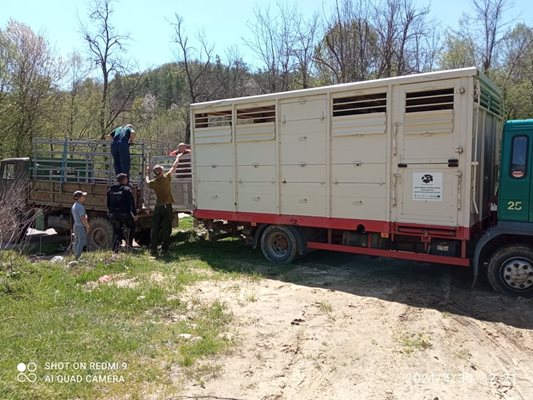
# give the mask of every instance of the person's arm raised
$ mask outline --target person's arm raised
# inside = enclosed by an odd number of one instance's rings
[[[181,153],[176,156],[176,159],[172,165],[169,171],[170,175],[174,174],[179,164],[180,158],[183,153]]]
[[[146,167],[145,178],[145,182],[148,183],[149,183],[150,179],[149,175],[150,169],[150,167],[148,166]]]

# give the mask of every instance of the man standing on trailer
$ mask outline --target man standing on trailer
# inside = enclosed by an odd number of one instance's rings
[[[180,159],[182,166],[180,166],[177,172],[179,177],[189,177],[191,173],[191,154],[192,152],[190,146],[182,142],[179,144],[177,149],[173,151],[168,155],[173,156],[177,156],[181,154]]]
[[[133,247],[133,237],[135,230],[136,209],[134,199],[131,188],[128,185],[128,176],[124,173],[117,174],[117,183],[113,185],[108,189],[107,196],[107,204],[110,221],[113,227],[113,251],[118,251],[121,245],[122,239],[125,238],[128,247]],[[128,227],[128,237],[124,237],[124,226]]]
[[[131,124],[127,124],[116,128],[108,136],[112,141],[111,148],[111,152],[114,162],[114,167],[116,175],[123,173],[127,175],[129,180],[131,159],[129,147],[133,142],[135,138],[135,132]]]
[[[79,190],[78,190],[73,193],[73,197],[75,201],[71,209],[72,216],[74,221],[73,228],[73,232],[75,236],[74,249],[74,253],[76,261],[79,261],[83,249],[87,244],[87,234],[89,231],[90,227],[85,209],[83,205],[85,201],[87,193]]]
[[[179,154],[186,153],[190,154],[191,152],[190,146],[182,142],[182,143],[179,144],[177,149],[172,151],[169,155],[172,156],[176,156]]]
[[[170,238],[172,227],[172,222],[173,214],[172,205],[174,201],[171,188],[171,178],[178,166],[181,154],[179,154],[168,172],[164,172],[163,166],[157,164],[153,168],[155,178],[150,180],[149,175],[150,169],[147,165],[145,180],[148,185],[155,193],[157,199],[152,218],[151,239],[151,243],[150,248],[152,255],[157,255],[158,246],[161,244],[163,254],[167,253],[170,245]]]

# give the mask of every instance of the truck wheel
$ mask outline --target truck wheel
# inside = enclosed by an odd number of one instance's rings
[[[290,263],[296,257],[298,249],[297,238],[297,232],[290,227],[279,225],[269,225],[263,232],[261,238],[261,246],[262,252],[266,259],[275,263]]]
[[[113,230],[112,225],[107,219],[101,218],[94,218],[90,223],[90,230],[88,234],[88,248],[91,250],[95,250],[110,249],[112,246],[113,234]]]
[[[493,289],[500,293],[511,296],[520,296],[528,298],[533,298],[533,248],[523,245],[511,245],[503,248],[495,252],[491,258],[488,265],[487,272],[488,279]]]

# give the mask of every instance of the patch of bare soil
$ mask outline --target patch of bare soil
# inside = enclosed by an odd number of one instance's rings
[[[220,367],[217,374],[193,380],[180,375],[173,378],[182,389],[182,398],[223,399],[469,399],[533,399],[533,302],[501,297],[485,287],[469,289],[469,275],[458,270],[444,267],[362,257],[338,259],[336,263],[321,264],[325,256],[320,256],[312,262],[305,262],[284,272],[259,281],[239,280],[203,282],[190,288],[187,296],[199,302],[224,301],[234,315],[235,322],[228,335],[236,335],[237,344],[231,353],[205,362]]]
[[[89,291],[93,290],[99,286],[104,285],[113,285],[119,288],[133,288],[139,285],[139,282],[134,278],[126,278],[126,275],[122,273],[122,274],[107,275],[103,275],[98,279],[94,281],[90,281],[85,284],[84,288]]]

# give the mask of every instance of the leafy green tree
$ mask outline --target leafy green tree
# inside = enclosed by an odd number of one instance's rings
[[[517,24],[508,34],[502,42],[499,58],[500,62],[491,76],[503,91],[506,109],[506,116],[508,119],[529,118],[533,117],[533,29],[524,24]]]
[[[32,141],[35,134],[41,134],[51,116],[53,108],[49,108],[58,92],[58,85],[63,73],[63,68],[44,37],[32,31],[30,27],[14,20],[10,20],[4,30],[0,30],[0,123],[2,127],[0,131],[0,151],[1,155],[18,156],[29,155]]]
[[[94,133],[98,131],[98,126],[97,121],[93,116],[98,115],[100,102],[100,87],[94,80],[89,77],[90,69],[85,60],[79,53],[72,53],[67,62],[67,73],[65,77],[68,82],[68,86],[62,91],[61,95],[62,101],[61,106],[56,108],[61,114],[62,118],[57,119],[59,125],[56,130],[57,134],[64,135],[73,138],[87,138],[94,137]]]
[[[471,39],[460,36],[451,31],[448,31],[445,38],[443,48],[439,56],[439,66],[443,69],[451,69],[469,67],[475,65],[475,45]]]

